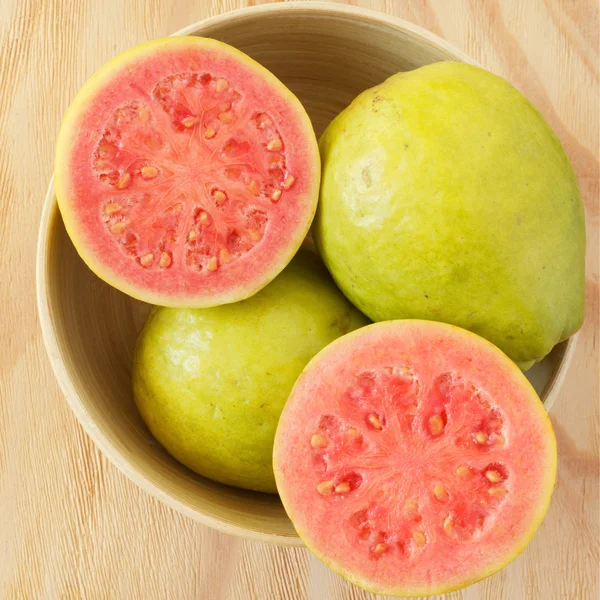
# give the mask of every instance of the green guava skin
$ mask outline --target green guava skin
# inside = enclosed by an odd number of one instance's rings
[[[319,258],[313,253],[301,250],[284,271],[264,289],[245,301],[205,309],[154,308],[139,336],[134,355],[133,370],[133,392],[138,409],[151,432],[172,456],[192,470],[206,477],[230,485],[263,492],[276,493],[272,462],[274,435],[281,412],[295,381],[305,366],[316,353],[336,338],[369,322],[338,290]]]
[[[575,174],[557,137],[529,101],[503,79],[477,67],[461,63],[441,62],[395,76],[358,96],[329,126],[321,138],[322,174],[320,201],[312,233],[320,254],[341,290],[362,312],[375,321],[405,318],[442,321],[469,329],[494,343],[525,370],[543,358],[558,343],[577,331],[583,322],[585,229],[583,209]]]

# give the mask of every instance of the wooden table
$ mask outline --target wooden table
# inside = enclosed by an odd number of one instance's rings
[[[286,549],[252,543],[212,531],[166,508],[123,477],[92,445],[62,398],[43,348],[35,306],[34,264],[37,229],[44,193],[52,171],[54,143],[61,117],[79,87],[98,66],[123,49],[150,38],[166,35],[198,19],[256,2],[234,0],[0,0],[0,599],[189,599],[354,599],[371,597],[331,573],[304,549]],[[517,561],[494,577],[450,597],[454,599],[590,599],[598,597],[599,493],[598,216],[599,156],[599,7],[595,0],[393,0],[349,3],[390,12],[434,31],[516,85],[535,103],[558,133],[577,172],[582,189],[588,223],[587,320],[579,336],[576,357],[552,416],[559,444],[558,481],[550,511],[534,541]]]

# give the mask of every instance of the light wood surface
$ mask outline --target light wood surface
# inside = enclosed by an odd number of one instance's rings
[[[79,87],[98,66],[118,52],[141,41],[168,34],[200,19],[249,4],[244,2],[106,0],[102,3],[28,0],[4,0],[0,5],[0,270],[1,299],[0,366],[0,598],[286,598],[366,598],[370,596],[349,585],[300,548],[280,548],[223,535],[170,510],[122,476],[95,448],[69,409],[58,388],[43,347],[35,304],[35,247],[42,202],[52,169],[54,142],[62,114]],[[559,472],[556,492],[548,516],[533,543],[509,569],[451,598],[596,598],[598,593],[598,469],[598,176],[598,6],[596,2],[540,0],[489,2],[405,0],[401,2],[353,2],[407,19],[439,34],[491,70],[508,78],[530,97],[557,131],[577,171],[584,198],[588,227],[587,321],[577,341],[574,358],[552,414],[559,445]]]

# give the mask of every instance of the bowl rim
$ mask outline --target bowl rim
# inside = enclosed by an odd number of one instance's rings
[[[76,390],[63,361],[50,309],[47,274],[49,242],[52,220],[60,215],[56,200],[52,175],[45,197],[38,234],[36,254],[36,295],[39,321],[43,340],[50,363],[63,395],[83,428],[96,446],[118,470],[148,494],[195,521],[220,531],[255,541],[271,543],[282,546],[304,546],[298,535],[269,533],[253,529],[206,514],[166,491],[132,465],[94,422]],[[298,1],[299,2],[269,4],[239,9],[197,21],[175,32],[171,36],[197,35],[199,31],[230,20],[265,14],[328,14],[334,17],[344,17],[388,28],[422,38],[454,58],[464,62],[477,65],[477,61],[432,32],[402,19],[372,10],[326,2]],[[566,375],[576,347],[577,333],[568,339],[560,362],[544,390],[544,405],[548,412],[555,402]]]

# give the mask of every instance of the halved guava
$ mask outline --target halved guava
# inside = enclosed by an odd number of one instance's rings
[[[517,366],[497,348],[479,336],[453,326],[429,321],[407,320],[373,324],[334,341],[309,363],[294,386],[281,417],[275,438],[274,469],[279,493],[287,512],[304,542],[323,562],[354,583],[376,593],[404,596],[437,595],[469,585],[503,568],[528,545],[548,509],[556,474],[556,444],[552,426],[539,398]]]
[[[248,298],[274,278],[297,251],[310,226],[316,208],[320,177],[320,162],[316,140],[309,118],[297,98],[271,73],[242,52],[216,40],[194,37],[173,37],[144,44],[122,54],[102,67],[83,87],[66,114],[57,142],[55,176],[56,197],[68,232],[81,257],[98,276],[124,292],[151,303],[172,306],[212,306]]]

